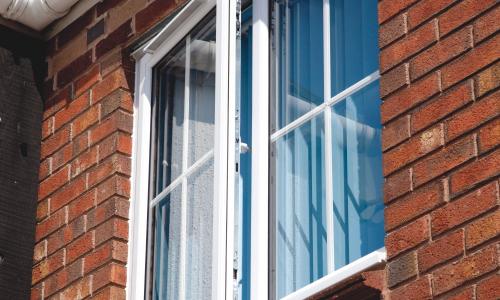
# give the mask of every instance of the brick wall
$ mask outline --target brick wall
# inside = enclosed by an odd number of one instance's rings
[[[179,0],[104,0],[90,10],[47,42],[47,67],[44,91],[45,104],[43,118],[36,233],[32,279],[32,299],[124,299],[125,295],[130,185],[133,115],[133,79],[134,65],[126,48],[183,2]]]
[[[498,33],[500,26],[500,6],[496,0],[465,0],[461,1],[439,0],[384,0],[379,2],[380,42],[380,58],[383,134],[383,161],[385,181],[385,209],[386,247],[389,259],[386,269],[390,299],[425,299],[441,297],[448,299],[500,299],[499,252],[500,214],[498,208],[500,159],[498,147],[500,140],[500,91],[500,37]]]

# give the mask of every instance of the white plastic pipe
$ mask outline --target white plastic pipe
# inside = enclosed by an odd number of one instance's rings
[[[23,24],[33,29],[40,31],[55,20],[67,14],[71,7],[79,0],[0,0],[0,14],[5,18],[13,20]]]

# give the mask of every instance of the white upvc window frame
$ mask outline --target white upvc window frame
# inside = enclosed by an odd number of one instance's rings
[[[224,128],[216,128],[214,148],[216,178],[228,178],[216,181],[214,200],[218,200],[215,207],[214,227],[216,231],[214,238],[219,243],[214,243],[214,270],[213,277],[214,287],[211,299],[233,299],[233,280],[232,276],[234,245],[233,237],[234,217],[232,213],[234,209],[234,172],[235,152],[231,151],[235,137],[235,123],[230,121],[236,112],[234,95],[236,90],[235,43],[229,42],[236,34],[236,1],[224,0],[191,0],[155,37],[133,54],[136,60],[131,200],[128,265],[126,292],[128,300],[143,299],[148,281],[147,266],[147,240],[149,203],[148,199],[150,164],[150,134],[153,67],[215,7],[217,20],[216,31],[217,38],[216,79],[216,118],[229,125]],[[333,97],[330,94],[330,43],[325,42],[324,59],[324,94],[326,101],[283,128],[271,134],[269,129],[270,95],[270,5],[273,0],[252,0],[252,26],[253,34],[252,57],[252,176],[251,195],[252,208],[251,215],[251,262],[250,275],[251,299],[264,299],[275,298],[270,293],[270,258],[269,236],[270,221],[269,168],[269,144],[324,111],[326,124],[331,118],[330,107],[378,79],[380,75],[377,71]],[[337,270],[333,270],[333,251],[327,258],[329,274],[318,280],[288,295],[284,299],[303,299],[313,295],[360,272],[386,261],[386,248],[381,248]],[[329,41],[329,0],[323,0],[324,40]],[[326,126],[326,151],[331,153],[331,126]],[[333,242],[333,217],[328,217],[327,222],[331,228],[327,233],[329,240]],[[330,185],[326,192],[327,205],[333,205],[333,194]],[[326,171],[326,179],[331,178],[331,165]],[[227,107],[221,108],[221,99],[227,99]],[[227,45],[222,50],[221,44]],[[222,152],[221,147],[228,147]]]

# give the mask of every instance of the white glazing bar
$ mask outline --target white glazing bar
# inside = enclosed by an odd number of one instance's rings
[[[181,222],[180,226],[181,230],[180,237],[180,248],[179,259],[180,263],[178,276],[179,278],[179,291],[178,295],[179,299],[185,299],[186,279],[186,267],[187,263],[186,259],[187,243],[187,196],[187,181],[188,177],[184,176],[182,180],[181,209]],[[189,149],[189,120],[190,86],[190,63],[191,53],[190,49],[191,43],[191,37],[189,34],[186,38],[186,48],[185,71],[184,102],[183,134],[182,163],[182,174],[188,169]]]
[[[334,243],[333,196],[333,166],[332,143],[332,124],[331,107],[326,107],[324,116],[325,120],[324,124],[325,126],[325,183],[326,181],[325,190],[326,193],[325,198],[326,211],[327,253],[327,269],[328,273],[334,272]],[[330,51],[331,47],[330,36],[330,0],[323,0],[323,42],[324,90],[324,98],[326,103],[331,96],[331,70]]]
[[[379,71],[376,71],[361,80],[331,98],[327,102],[320,105],[311,110],[295,120],[284,127],[275,132],[271,136],[271,142],[275,142],[276,140],[290,132],[316,116],[322,112],[325,108],[333,105],[357,92],[366,86],[372,83],[380,78]]]
[[[253,15],[252,74],[252,149],[251,176],[252,180],[251,191],[251,260],[250,275],[251,299],[268,299],[269,249],[269,195],[268,191],[269,177],[269,63],[269,5],[268,0],[254,0],[253,5]]]

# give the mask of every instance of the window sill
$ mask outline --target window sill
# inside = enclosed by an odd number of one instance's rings
[[[381,248],[351,263],[300,289],[281,299],[284,300],[315,299],[319,299],[330,296],[346,288],[351,288],[351,285],[365,280],[360,273],[377,267],[385,264],[386,258],[386,252],[385,248]],[[370,289],[368,286],[364,288]],[[371,290],[375,290],[372,287]]]

